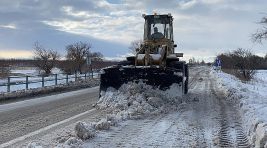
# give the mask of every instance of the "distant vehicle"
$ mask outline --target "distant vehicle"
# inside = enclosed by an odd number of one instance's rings
[[[213,65],[214,68],[212,69],[219,71],[217,70],[221,70],[221,68],[222,64],[220,59],[218,58],[217,57],[214,63],[214,67]]]

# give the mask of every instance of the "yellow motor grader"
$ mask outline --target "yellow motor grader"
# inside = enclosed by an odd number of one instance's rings
[[[140,47],[136,49],[136,56],[127,57],[125,61],[123,61],[116,65],[103,69],[100,76],[100,92],[105,91],[110,87],[117,89],[124,83],[133,82],[137,82],[141,81],[156,88],[163,90],[167,90],[172,84],[176,83],[180,85],[182,89],[182,93],[185,94],[188,92],[188,74],[189,76],[188,65],[183,61],[181,61],[178,59],[184,55],[181,53],[175,53],[175,48],[178,45],[174,44],[173,35],[173,18],[171,14],[161,15],[153,14],[155,15],[147,15],[143,14],[143,18],[145,19],[144,28],[144,37],[143,42]]]

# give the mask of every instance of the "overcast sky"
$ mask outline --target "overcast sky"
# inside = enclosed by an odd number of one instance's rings
[[[128,47],[131,41],[143,38],[143,18],[141,17],[143,13],[150,14],[154,12],[161,14],[171,13],[174,17],[174,38],[178,46],[176,52],[183,52],[186,58],[194,57],[206,60],[213,60],[214,56],[219,53],[232,50],[240,47],[250,49],[255,53],[259,55],[264,55],[267,53],[266,42],[261,45],[251,43],[251,34],[261,27],[257,22],[263,17],[267,15],[267,0],[145,0],[141,1],[133,0],[0,0],[0,58],[28,58],[32,57],[33,45],[36,40],[45,47],[59,51],[63,57],[65,54],[65,46],[78,41],[84,41],[92,44],[92,50],[102,52],[107,58],[118,58],[126,55],[129,51]]]

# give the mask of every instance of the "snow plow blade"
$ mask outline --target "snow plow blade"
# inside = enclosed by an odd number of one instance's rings
[[[166,90],[174,83],[175,83],[179,84],[182,88],[183,84],[183,75],[179,75],[178,73],[180,72],[179,70],[155,68],[147,67],[148,68],[141,67],[143,68],[129,67],[109,67],[111,68],[101,69],[103,70],[101,75],[100,76],[100,93],[107,90],[107,88],[112,87],[116,89],[118,89],[124,84],[130,82],[134,82],[138,83],[140,81],[155,88],[159,88],[161,90]]]

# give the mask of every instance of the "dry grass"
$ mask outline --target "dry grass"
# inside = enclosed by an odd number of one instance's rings
[[[237,78],[239,79],[243,82],[245,82],[250,81],[253,77],[254,73],[253,72],[249,78],[245,78],[241,71],[240,71],[236,69],[222,69],[223,72],[233,75]]]

